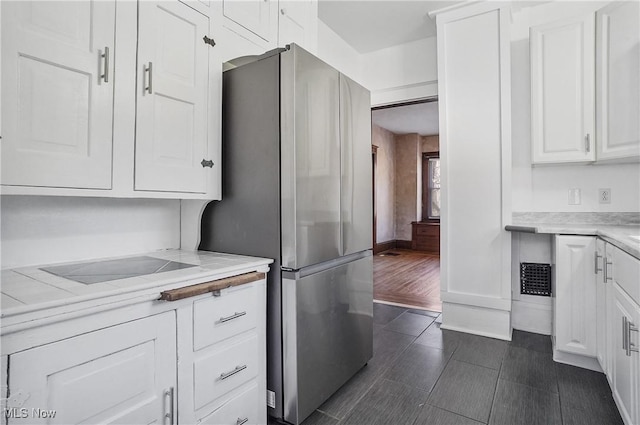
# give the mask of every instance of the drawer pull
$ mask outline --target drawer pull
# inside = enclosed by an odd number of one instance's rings
[[[224,323],[235,319],[246,315],[246,311],[242,311],[244,312],[237,312],[230,316],[226,317],[220,317],[219,323]]]
[[[237,425],[243,425],[249,421],[248,417],[244,417],[246,418],[238,418],[236,424]]]
[[[247,365],[244,365],[240,366],[236,366],[234,369],[234,370],[224,373],[223,372],[220,376],[220,380],[224,380],[246,369],[247,367]]]
[[[213,292],[215,297],[215,292],[219,290],[252,282],[261,280],[265,278],[265,273],[255,272],[240,275],[199,284],[184,287],[161,292],[160,300],[170,301],[174,301],[207,293]]]

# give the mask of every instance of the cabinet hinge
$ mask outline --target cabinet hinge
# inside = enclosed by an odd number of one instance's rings
[[[213,48],[216,44],[213,38],[209,38],[209,37],[205,35],[203,38],[205,44],[210,44]]]
[[[212,160],[205,160],[204,158],[201,162],[202,167],[207,167],[212,168],[214,164]]]

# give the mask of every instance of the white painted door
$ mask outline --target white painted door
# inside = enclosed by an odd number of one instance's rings
[[[208,80],[209,72],[208,49],[213,48],[204,42],[203,37],[209,35],[209,19],[180,1],[157,2],[153,1],[140,1],[139,8],[137,111],[135,161],[135,190],[206,193],[206,176],[213,168],[202,165],[202,161],[207,160],[208,120]]]
[[[595,161],[594,137],[595,133],[594,122],[594,46],[595,40],[594,15],[590,14],[581,18],[566,19],[530,28],[531,78],[531,118],[532,160],[533,164]]]
[[[634,345],[630,348],[637,349],[640,345],[637,331],[630,331],[629,327],[632,326],[636,328],[640,327],[640,309],[618,285],[614,283],[613,288],[611,333],[613,350],[612,355],[613,395],[616,401],[621,415],[626,424],[637,424],[640,412],[639,384],[640,378],[639,359],[640,353],[625,349],[630,344]]]
[[[594,270],[595,237],[587,236],[570,236],[560,235],[555,237],[555,278],[555,318],[554,323],[556,339],[556,349],[563,351],[592,357],[596,357],[596,326],[594,312],[596,308],[596,286]]]
[[[2,1],[2,119],[4,127],[2,137],[2,184],[7,185],[102,189],[111,189],[114,38],[115,18],[115,0],[105,1]]]
[[[271,0],[223,0],[223,15],[228,18],[267,41],[269,41],[271,18]]]
[[[598,138],[597,149],[597,159],[640,158],[640,85],[640,3],[636,1],[621,1],[612,3],[596,13],[596,48],[597,132]]]
[[[16,407],[15,413],[8,423],[39,423],[62,424],[97,423],[164,424],[165,414],[173,412],[175,407],[172,390],[176,385],[176,324],[174,312],[161,314],[111,327],[35,348],[9,356],[9,385],[10,391],[9,408]],[[56,413],[49,418],[38,417],[37,412],[34,408]]]

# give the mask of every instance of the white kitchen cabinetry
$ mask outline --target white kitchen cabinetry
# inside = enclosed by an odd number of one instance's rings
[[[159,289],[153,287],[124,297],[121,292],[112,299],[108,296],[74,306],[74,300],[52,309],[56,313],[31,308],[25,320],[6,311],[2,326],[2,376],[8,380],[10,423],[157,423],[265,424],[266,420],[266,274],[244,270],[245,274],[204,283],[226,288],[209,293],[167,301],[158,300]],[[32,409],[56,410],[55,419],[35,418]],[[227,288],[237,278],[247,283]],[[174,283],[168,292],[184,290]]]
[[[595,26],[593,13],[583,17],[563,20],[531,28],[530,33],[531,59],[531,118],[532,164],[574,162],[589,162],[595,160],[594,138],[595,134],[594,117],[594,48]]]
[[[110,327],[20,352],[9,356],[9,389],[10,397],[7,407],[18,409],[11,411],[10,423],[62,423],[66,424],[89,423],[163,423],[165,415],[171,415],[175,410],[173,394],[176,384],[176,321],[173,311]],[[55,411],[55,416],[51,420],[36,413],[39,408],[45,411]]]
[[[114,98],[114,54],[116,9],[113,1],[60,2],[2,2],[2,119],[4,128],[2,136],[2,185],[105,189],[111,189],[112,125],[112,114]]]
[[[640,337],[638,331],[640,327],[640,260],[636,259],[615,247],[607,252],[609,266],[606,271],[607,277],[612,283],[612,295],[610,321],[608,325],[611,338],[611,374],[613,395],[625,424],[637,424],[640,419],[640,354],[638,350],[640,346]]]
[[[205,199],[221,199],[220,131],[221,127],[221,58],[214,41],[213,9],[201,3],[188,4],[175,0],[166,2],[142,1],[138,3],[124,2],[116,8],[114,1],[62,2],[2,2],[3,124],[2,186],[4,194]]]
[[[225,17],[258,36],[266,41],[273,41],[273,24],[275,24],[273,13],[274,7],[277,6],[277,0],[223,0],[223,13]]]
[[[610,359],[608,353],[610,344],[607,326],[610,307],[610,302],[611,292],[609,283],[604,272],[604,268],[606,263],[606,243],[602,240],[598,238],[596,241],[596,250],[594,264],[594,271],[596,282],[596,306],[595,310],[596,330],[596,356],[603,371],[609,376],[610,365]]]
[[[143,1],[139,4],[138,48],[136,145],[135,166],[135,190],[144,190],[206,193],[207,162],[211,159],[207,156],[209,69],[208,53],[211,47],[203,41],[203,36],[209,35],[209,18],[181,2],[167,2]]]
[[[596,308],[596,277],[594,273],[595,237],[589,236],[576,236],[556,235],[555,240],[555,275],[553,292],[554,296],[554,359],[563,361],[561,354],[556,351],[595,358],[596,354],[596,326],[594,312]]]
[[[640,159],[640,77],[639,51],[640,47],[640,3],[636,1],[613,2],[596,13],[596,74],[597,160],[632,158]]]
[[[278,34],[278,45],[281,47],[291,43],[295,43],[309,51],[315,52],[317,47],[317,9],[318,5],[317,0],[281,0],[278,5],[279,9]]]

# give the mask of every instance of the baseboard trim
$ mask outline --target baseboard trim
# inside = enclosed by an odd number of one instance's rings
[[[374,246],[373,253],[374,255],[384,251],[390,250],[396,248],[396,242],[395,240],[385,241],[387,242],[376,243]]]
[[[396,248],[399,249],[404,249],[411,250],[412,248],[412,241],[408,240],[396,240]]]
[[[514,329],[546,335],[551,335],[552,331],[552,309],[550,305],[535,304],[514,300],[512,303],[512,327]]]
[[[603,373],[603,371],[597,359],[598,358],[589,357],[571,353],[561,351],[554,348],[553,353],[553,360],[556,362],[570,365],[591,370],[598,372]]]
[[[442,302],[442,322],[441,329],[452,330],[495,338],[510,341],[511,339],[511,332],[510,311],[475,306],[448,302]]]

